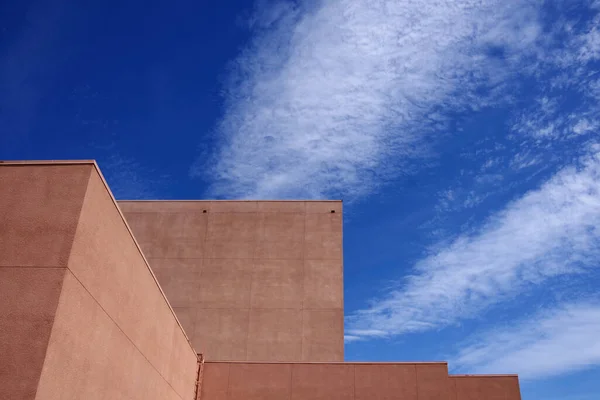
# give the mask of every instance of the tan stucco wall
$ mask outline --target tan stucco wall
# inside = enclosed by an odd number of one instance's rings
[[[92,169],[92,164],[34,166],[19,164],[0,164],[0,399],[31,399],[35,397],[57,308],[72,244],[87,185]]]
[[[455,376],[451,376],[452,387],[456,397],[452,400],[479,400],[483,399],[490,400],[521,400],[519,381],[518,376],[514,375],[459,375]]]
[[[458,376],[448,375],[448,368],[445,362],[405,363],[278,363],[208,362],[204,364],[200,400],[400,400],[521,400],[518,378],[513,375],[482,375]]]
[[[204,365],[204,376],[201,387],[201,400],[235,400],[239,399],[252,400],[352,400],[454,400],[448,375],[447,365],[443,363],[238,363],[217,363],[209,362]]]
[[[342,239],[342,202],[335,201],[119,201],[120,206],[160,283],[194,345],[209,360],[296,361],[343,361],[343,284]]]
[[[0,331],[2,359],[0,363],[0,398],[49,400],[125,398],[130,399],[193,399],[196,389],[197,357],[153,275],[102,178],[93,162],[68,163],[0,164],[0,297]]]

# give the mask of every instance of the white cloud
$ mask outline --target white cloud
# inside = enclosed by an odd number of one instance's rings
[[[370,193],[379,183],[396,172],[403,159],[423,153],[427,136],[444,126],[445,114],[442,110],[486,107],[501,91],[496,90],[486,97],[471,90],[478,85],[499,88],[538,39],[540,32],[532,2],[489,0],[451,1],[325,0],[316,7],[306,9],[280,3],[264,8],[253,21],[254,39],[233,65],[232,77],[225,89],[227,103],[224,116],[217,128],[218,148],[213,157],[194,170],[207,176],[214,183],[211,194],[219,196],[264,198],[341,196],[351,198]],[[494,57],[493,51],[501,53],[506,57]]]
[[[597,68],[592,64],[600,58],[600,32],[597,27],[600,23],[600,15],[588,10],[593,17],[588,20],[558,21],[547,35],[550,42],[557,40],[557,44],[540,55],[537,67],[539,76],[535,89],[538,93],[538,98],[515,118],[511,128],[513,132],[518,133],[515,138],[520,141],[523,136],[531,136],[541,143],[550,143],[560,139],[570,139],[582,134],[593,134],[598,128],[596,117],[600,111],[600,99],[594,89],[593,73]],[[576,106],[570,110],[574,103]]]
[[[560,115],[561,111],[557,99],[549,99],[546,95],[535,101],[533,105],[527,110],[521,114],[511,129],[523,135],[531,135],[540,138],[559,135],[561,131],[559,129],[564,123],[563,119]]]
[[[600,17],[596,17],[593,22],[594,26],[581,38],[581,45],[579,53],[579,60],[585,62],[600,59],[600,31],[597,27],[600,22]]]
[[[530,191],[489,220],[476,234],[459,236],[455,241],[418,262],[412,274],[396,289],[373,302],[369,308],[353,313],[348,319],[347,334],[355,336],[378,337],[439,328],[476,315],[491,305],[556,276],[582,273],[595,266],[600,255],[600,155],[594,147],[595,154],[584,159],[579,167],[570,167],[561,171],[537,190]]]
[[[587,92],[588,90],[589,95],[597,101],[600,101],[600,79],[596,79],[598,80],[594,80],[590,81],[587,87]]]
[[[529,148],[525,148],[525,149],[516,153],[513,157],[510,163],[512,169],[519,170],[532,167],[538,165],[543,161],[541,157],[535,152]]]
[[[598,122],[593,120],[592,121],[587,119],[588,118],[584,118],[579,120],[575,123],[575,124],[572,129],[575,134],[581,134],[596,130],[598,129]]]
[[[600,365],[600,305],[591,303],[576,303],[563,306],[550,311],[546,311],[520,322],[514,322],[512,326],[477,334],[477,338],[460,351],[450,363],[470,372],[485,373],[518,373],[522,379],[543,378],[576,371]]]
[[[349,343],[359,341],[364,340],[364,338],[359,336],[347,335],[345,335],[344,338],[345,343]]]

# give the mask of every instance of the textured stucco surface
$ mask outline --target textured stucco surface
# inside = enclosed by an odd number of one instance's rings
[[[343,284],[342,239],[342,202],[336,201],[120,201],[119,205],[161,285],[196,349],[209,360],[272,361],[343,361]]]
[[[483,376],[471,375],[469,376],[451,376],[451,380],[455,394],[455,400],[479,400],[483,399],[490,400],[521,400],[518,376]]]
[[[175,389],[182,397],[193,385],[194,377],[188,373],[187,369],[196,362],[196,358],[177,323],[150,270],[140,252],[123,219],[99,175],[92,174],[88,187],[69,261],[69,268],[99,304],[149,362]],[[187,347],[187,354],[180,354],[180,359],[173,357],[173,351],[183,351]]]
[[[240,399],[265,400],[474,400],[520,400],[517,376],[448,376],[447,363],[254,363],[232,362],[207,362],[204,366],[204,378],[202,382],[201,400],[236,400]]]
[[[93,168],[92,164],[31,166],[27,165],[4,165],[0,166],[0,239],[0,266],[19,267],[33,266],[38,267],[65,267],[68,259],[89,177]]]
[[[43,371],[40,380],[37,399],[45,400],[112,399],[158,399],[173,400],[193,398],[188,392],[186,397],[180,396],[163,376],[158,371],[103,309],[71,272],[67,272]]]
[[[201,400],[229,400],[244,399],[279,400],[283,399],[298,400],[427,400],[454,400],[445,363],[431,363],[415,364],[411,363],[391,364],[362,363],[265,363],[207,362],[204,367],[204,376]]]
[[[31,399],[35,397],[57,307],[68,260],[87,186],[88,180],[93,168],[93,164],[38,166],[2,164],[0,168],[0,399]]]
[[[0,399],[95,399],[116,398],[139,399],[193,399],[196,389],[197,357],[111,195],[93,162],[71,163],[0,164],[0,301]]]
[[[44,361],[64,276],[66,268],[42,268],[30,267],[24,268],[0,267],[0,399],[33,399],[36,393],[39,379]]]

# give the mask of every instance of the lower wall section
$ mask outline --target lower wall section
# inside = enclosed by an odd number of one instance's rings
[[[206,362],[204,366],[200,400],[521,400],[517,376],[448,376],[447,363],[261,363],[239,362]]]
[[[375,400],[383,399],[424,400],[453,400],[446,363],[412,363],[390,364],[351,363],[222,363],[207,362],[204,366],[201,400],[279,400],[283,399],[298,400]]]
[[[161,375],[73,275],[67,271],[65,278],[39,383],[36,399],[45,400],[113,399],[166,400],[192,400],[194,387],[190,387],[189,396],[181,397],[169,383],[167,378]],[[170,344],[160,344],[156,345],[170,346]],[[194,375],[193,369],[189,374]]]
[[[455,400],[521,400],[519,382],[517,375],[497,376],[458,375],[450,377],[455,395]]]

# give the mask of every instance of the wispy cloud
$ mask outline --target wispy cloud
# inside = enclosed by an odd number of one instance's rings
[[[600,251],[600,154],[595,146],[595,152],[581,161],[579,166],[565,168],[538,189],[529,192],[494,216],[473,235],[463,235],[419,262],[405,282],[381,298],[374,301],[369,308],[353,313],[348,319],[348,335],[364,337],[385,336],[439,328],[476,315],[491,305],[556,276],[582,273],[596,266]]]
[[[600,303],[576,303],[562,306],[553,310],[545,311],[516,323],[509,327],[493,330],[481,333],[457,354],[451,363],[462,369],[479,373],[518,373],[524,379],[544,378],[600,365]]]
[[[449,1],[325,0],[316,6],[304,8],[294,3],[279,3],[261,8],[253,22],[254,39],[233,64],[231,79],[225,88],[227,104],[223,118],[217,127],[218,149],[195,173],[206,174],[213,183],[212,195],[232,197],[308,197],[339,196],[351,199],[370,193],[380,184],[406,166],[402,160],[427,154],[426,140],[444,128],[447,110],[479,109],[508,96],[500,89],[524,58],[528,58],[540,34],[534,2],[511,2],[492,0]],[[483,86],[488,90],[475,92]]]
[[[364,338],[360,336],[349,335],[345,335],[344,338],[345,343],[350,343],[352,342],[364,340]]]
[[[523,136],[531,136],[538,140],[564,140],[576,136],[593,132],[598,123],[597,118],[600,106],[593,88],[597,67],[594,63],[600,60],[600,13],[592,7],[585,12],[589,18],[579,18],[571,20],[563,19],[556,21],[546,34],[548,41],[555,43],[539,56],[535,74],[538,78],[534,90],[538,92],[537,99],[517,115],[511,128],[513,132],[518,133],[518,140]]]
[[[164,174],[162,175],[154,171],[150,171],[132,158],[121,155],[113,148],[111,152],[107,157],[101,157],[97,159],[98,164],[110,187],[113,194],[117,200],[135,200],[154,199],[158,197],[156,189],[163,185],[167,178]],[[110,144],[109,149],[115,146]]]

